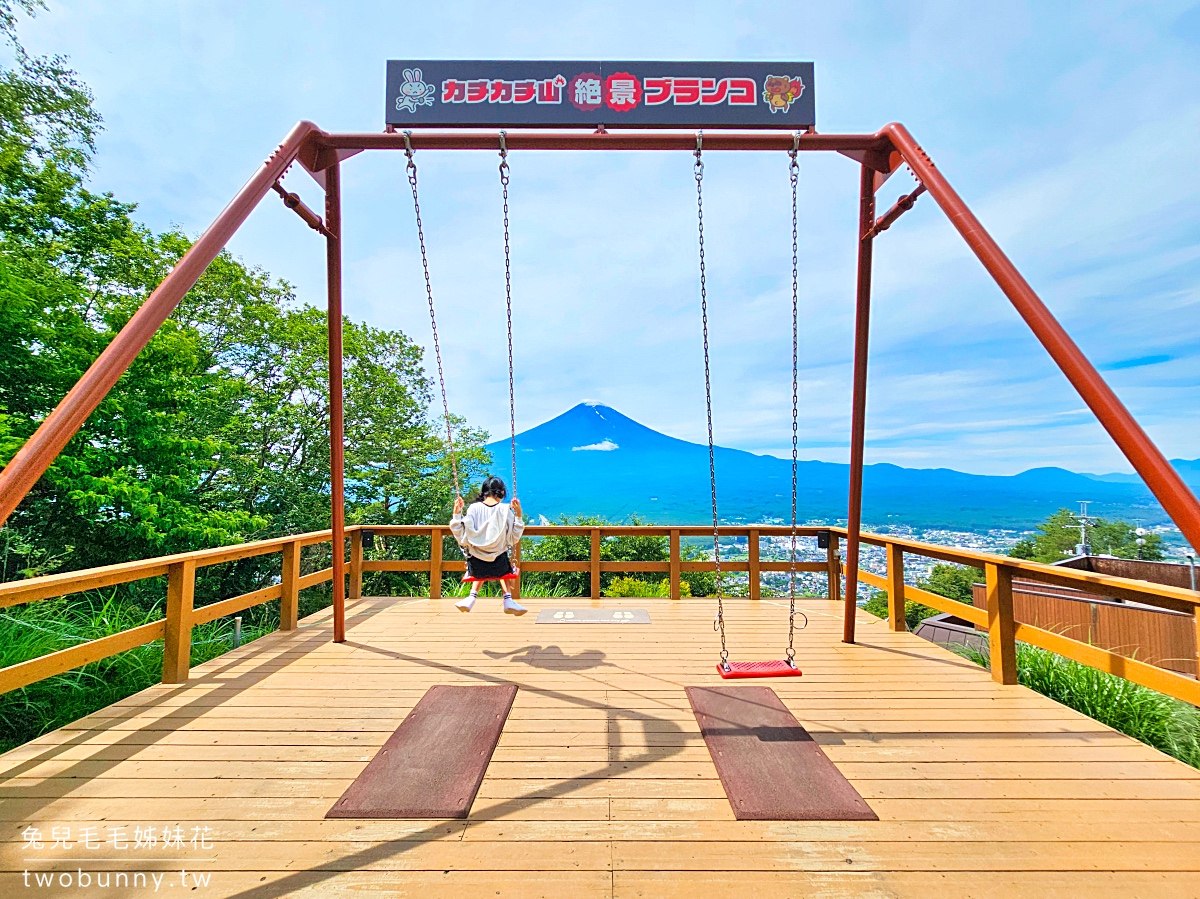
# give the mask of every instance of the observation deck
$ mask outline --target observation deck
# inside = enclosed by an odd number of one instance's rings
[[[497,599],[482,598],[469,616],[455,611],[451,599],[359,597],[346,604],[347,642],[333,644],[328,610],[192,669],[187,682],[158,685],[1,756],[0,810],[5,836],[1,882],[16,891],[27,872],[144,873],[144,882],[105,895],[152,895],[151,871],[178,888],[181,871],[210,878],[196,895],[263,899],[293,895],[486,896],[823,896],[1193,896],[1200,886],[1200,772],[1024,687],[997,683],[986,669],[860,611],[855,645],[843,644],[843,604],[806,597],[798,603],[810,623],[796,638],[802,677],[766,681],[876,813],[878,822],[737,822],[683,691],[685,687],[717,684],[711,599],[526,599],[529,616],[503,616]],[[466,820],[326,820],[324,815],[428,689],[437,684],[517,684],[520,690],[469,816]],[[786,598],[726,599],[733,658],[777,658],[786,634]],[[537,624],[539,608],[648,609],[650,625]],[[135,827],[183,828],[185,847],[132,849]],[[99,848],[50,849],[53,827],[92,828]],[[44,849],[30,850],[21,835],[32,825],[43,833]],[[131,848],[114,849],[109,828],[123,828]],[[203,827],[211,848],[190,841]]]

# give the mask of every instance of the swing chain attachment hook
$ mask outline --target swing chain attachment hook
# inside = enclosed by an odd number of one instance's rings
[[[714,617],[713,626],[714,632],[719,632],[722,636],[722,641],[724,641],[724,626],[723,609],[720,609]],[[723,642],[719,657],[721,665],[725,670],[729,670],[729,665],[728,661],[729,653]]]
[[[695,161],[694,166],[694,175],[698,183],[703,177],[704,166],[702,156],[703,130],[696,132],[696,148],[694,152]]]
[[[415,152],[411,142],[412,130],[406,130],[402,133],[405,145],[405,153],[407,160],[407,167],[410,173],[410,178],[412,172],[416,167],[414,158]]]

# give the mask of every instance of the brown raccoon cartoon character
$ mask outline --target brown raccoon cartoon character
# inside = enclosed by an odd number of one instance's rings
[[[777,112],[788,112],[792,103],[798,99],[803,90],[803,82],[798,78],[793,78],[789,76],[780,76],[768,75],[765,80],[763,97],[773,114]]]

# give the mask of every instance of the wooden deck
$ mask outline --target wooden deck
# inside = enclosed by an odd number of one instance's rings
[[[804,678],[767,681],[879,815],[880,822],[735,822],[681,688],[717,683],[711,601],[604,600],[605,607],[648,608],[653,625],[537,625],[539,607],[586,607],[588,600],[528,600],[534,612],[520,619],[500,615],[497,600],[482,600],[471,615],[458,614],[447,600],[363,599],[348,610],[349,643],[333,646],[325,614],[194,669],[188,685],[158,686],[1,757],[0,814],[4,820],[2,881],[12,895],[156,895],[150,871],[162,877],[157,894],[255,897],[359,895],[486,897],[819,896],[1200,896],[1200,773],[1024,688],[997,686],[981,668],[864,615],[856,647],[840,644],[840,608],[820,599],[801,602],[811,621],[796,641]],[[323,816],[430,684],[517,683],[521,690],[468,821],[326,821]],[[786,609],[774,600],[728,602],[733,658],[777,658],[786,632]],[[33,872],[79,873],[144,872],[146,886],[36,889]],[[184,846],[134,848],[135,828],[183,828]],[[73,848],[51,847],[53,827],[71,827]],[[22,835],[31,824],[42,833],[43,849],[27,848]],[[194,828],[206,828],[213,847],[193,846]],[[112,828],[124,828],[127,849],[114,848]],[[76,844],[89,826],[98,849]],[[198,887],[191,872],[212,878]]]

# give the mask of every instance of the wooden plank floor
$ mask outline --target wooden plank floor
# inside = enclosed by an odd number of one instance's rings
[[[1200,773],[1024,688],[995,686],[985,672],[949,652],[861,616],[858,646],[842,645],[839,610],[825,600],[803,600],[811,625],[797,635],[803,678],[767,681],[879,815],[879,822],[735,822],[681,688],[717,683],[711,601],[605,600],[604,607],[649,608],[652,625],[536,625],[539,607],[587,607],[587,600],[530,600],[531,615],[504,617],[493,598],[464,616],[447,601],[366,599],[350,605],[348,643],[332,645],[327,614],[308,619],[296,633],[272,635],[195,669],[190,684],[153,688],[0,757],[0,884],[44,895],[342,896],[357,895],[486,897],[821,896],[943,896],[1200,896]],[[325,821],[324,814],[430,685],[439,684],[517,683],[521,690],[468,821]],[[733,658],[778,658],[786,632],[786,609],[775,600],[726,602]],[[71,847],[51,846],[54,827],[71,828]],[[135,847],[135,830],[152,827],[156,845]],[[43,849],[29,848],[23,836],[31,825],[42,833]],[[36,889],[37,873],[55,872],[55,887]],[[163,846],[164,826],[184,844]],[[61,878],[91,876],[84,889]],[[95,849],[80,844],[90,827]]]

